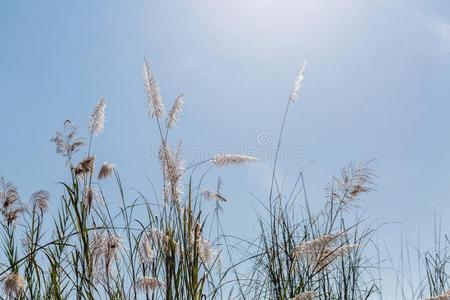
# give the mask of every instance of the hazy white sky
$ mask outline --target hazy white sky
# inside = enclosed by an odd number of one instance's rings
[[[75,121],[85,130],[88,116],[97,99],[104,94],[108,100],[106,128],[104,134],[94,142],[98,159],[115,162],[132,196],[132,187],[151,195],[144,174],[157,181],[159,171],[155,154],[157,139],[155,123],[148,119],[141,73],[143,57],[148,57],[160,82],[164,99],[169,106],[179,93],[185,93],[185,108],[174,138],[183,139],[186,152],[192,157],[223,151],[228,152],[247,151],[264,156],[259,164],[242,168],[221,171],[228,202],[223,213],[230,232],[251,235],[255,222],[248,214],[256,205],[249,192],[266,200],[270,173],[267,155],[273,147],[289,91],[301,61],[307,60],[309,64],[300,98],[289,114],[283,151],[292,157],[301,152],[311,201],[316,208],[324,202],[323,190],[326,181],[346,163],[377,159],[372,165],[377,171],[376,191],[362,204],[370,218],[404,223],[413,227],[387,227],[383,237],[395,242],[403,230],[415,238],[418,227],[423,233],[431,232],[435,212],[447,220],[450,213],[450,82],[450,2],[444,0],[414,1],[410,0],[348,1],[236,1],[107,1],[54,1],[3,1],[0,5],[0,88],[2,141],[0,149],[0,174],[17,184],[24,196],[42,187],[54,192],[53,201],[57,202],[58,182],[66,172],[63,160],[54,154],[54,147],[48,141],[66,118]],[[292,161],[281,165],[280,174],[287,172],[289,184],[299,167]],[[260,145],[257,137],[269,136],[268,145]],[[114,185],[110,182],[104,188],[114,190]]]

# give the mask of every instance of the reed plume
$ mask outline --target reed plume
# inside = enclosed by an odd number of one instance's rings
[[[150,291],[156,290],[156,289],[165,287],[164,283],[160,282],[157,278],[149,277],[144,277],[139,280],[137,285],[139,290],[142,292],[147,293]]]
[[[101,167],[98,175],[98,179],[104,179],[108,177],[113,173],[114,169],[114,165],[110,163],[106,162],[104,162]]]
[[[181,156],[181,143],[179,143],[175,153],[175,155],[172,151],[166,144],[161,144],[159,156],[161,167],[163,171],[164,179],[164,197],[165,201],[171,199],[175,202],[178,202],[182,192],[181,184],[181,180],[184,173],[184,162]]]
[[[151,236],[150,238],[148,234],[144,234],[139,244],[139,256],[141,263],[146,264],[147,264],[151,263],[154,257],[154,253],[152,245]]]
[[[101,97],[98,102],[90,116],[89,121],[88,127],[89,129],[89,133],[98,136],[103,131],[105,118],[106,99],[105,97]]]
[[[2,177],[0,181],[0,212],[4,218],[8,226],[15,222],[19,218],[21,214],[24,210],[20,202],[20,198],[16,187],[11,183],[7,181]]]
[[[25,289],[26,285],[26,283],[23,277],[17,273],[16,272],[12,272],[4,279],[3,284],[3,289],[6,295],[7,294],[11,299],[15,299],[20,297],[23,293]]]
[[[440,295],[433,297],[427,298],[424,300],[449,300],[450,298],[450,291],[448,291]]]
[[[112,264],[119,259],[119,255],[122,250],[123,243],[121,237],[107,233],[95,233],[91,241],[91,247],[93,262],[96,270],[96,277],[100,279],[111,275],[112,273]]]
[[[336,202],[336,201],[345,206],[350,206],[358,199],[360,195],[371,191],[372,179],[374,176],[372,169],[368,168],[365,164],[361,164],[357,166],[351,164],[346,167],[342,169],[339,177],[335,177],[329,185],[329,194],[328,196],[330,200]]]
[[[144,68],[143,66],[144,84],[145,90],[147,94],[147,100],[149,108],[149,115],[153,118],[161,119],[164,114],[164,107],[160,91],[159,85],[156,79],[152,73],[148,60],[144,57]]]
[[[84,144],[82,140],[77,137],[77,133],[78,129],[69,119],[64,122],[64,132],[57,131],[54,138],[51,139],[51,142],[54,142],[56,146],[56,152],[61,155],[70,159],[72,155],[79,151]]]
[[[209,200],[216,201],[222,201],[226,202],[226,200],[220,193],[208,190],[204,190],[202,193],[203,197]]]
[[[294,81],[292,90],[289,99],[291,100],[289,101],[295,102],[298,98],[299,92],[302,85],[302,83],[304,79],[304,73],[308,62],[304,61],[301,66],[299,72],[295,81]]]
[[[182,109],[184,101],[183,99],[183,95],[181,93],[181,95],[177,97],[170,111],[169,112],[167,119],[167,123],[166,125],[168,129],[175,127],[175,126],[178,121],[178,119]]]
[[[93,170],[94,169],[95,155],[90,155],[90,156],[81,161],[74,169],[74,173],[76,176],[80,176],[91,173]]]
[[[316,297],[317,293],[318,292],[312,291],[306,291],[299,294],[298,294],[289,300],[312,300]]]
[[[242,164],[250,162],[257,161],[257,158],[249,156],[244,155],[228,154],[216,154],[211,160],[211,161],[214,165],[222,167],[227,166],[239,165]]]
[[[33,204],[41,213],[45,213],[48,209],[49,201],[50,196],[48,192],[44,190],[39,190],[41,191],[36,192],[31,196],[31,200]]]

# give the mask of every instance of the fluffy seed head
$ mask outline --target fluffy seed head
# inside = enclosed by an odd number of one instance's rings
[[[148,234],[144,234],[144,235],[139,244],[139,257],[141,261],[141,263],[145,264],[146,263],[151,263],[154,257],[154,253],[152,245],[151,238]]]
[[[294,102],[297,100],[300,89],[302,85],[302,83],[304,79],[304,74],[306,67],[307,63],[305,60],[302,64],[297,77],[295,81],[294,82],[293,86],[289,99]]]
[[[2,177],[0,180],[0,200],[1,210],[4,211],[9,210],[19,199],[19,195],[16,187],[11,183],[7,181]]]
[[[89,133],[90,133],[97,136],[103,131],[105,118],[106,99],[105,97],[101,97],[98,103],[91,114],[89,120],[88,129],[89,127]]]
[[[182,193],[181,180],[184,173],[184,162],[182,158],[181,143],[180,142],[174,155],[172,151],[167,145],[161,144],[160,153],[160,162],[164,177],[164,197],[165,201],[171,200],[174,202],[178,202]]]
[[[98,175],[98,179],[104,179],[110,176],[114,170],[114,165],[110,163],[106,162],[104,162],[101,167]]]
[[[220,193],[208,190],[204,190],[202,193],[203,197],[209,200],[216,201],[222,201],[226,202],[226,200]]]
[[[80,162],[74,169],[74,174],[77,176],[81,176],[92,172],[94,168],[95,156],[96,155],[91,155]]]
[[[177,122],[183,106],[184,101],[183,100],[183,95],[179,95],[181,96],[178,96],[173,105],[168,115],[167,120],[167,128],[173,128],[176,124]]]
[[[444,293],[434,297],[427,298],[424,300],[449,300],[450,298],[450,290]]]
[[[369,168],[366,164],[361,164],[357,166],[351,164],[342,169],[339,177],[335,177],[329,185],[328,192],[328,196],[331,202],[339,202],[343,204],[344,208],[351,207],[354,203],[363,194],[371,191],[372,179],[374,177],[373,170]]]
[[[201,260],[205,265],[210,263],[211,262],[216,258],[218,254],[217,251],[212,245],[210,241],[206,239],[200,238],[199,249],[199,255]]]
[[[31,196],[31,200],[35,207],[42,213],[46,212],[48,208],[48,205],[50,196],[48,192],[44,190],[39,190],[41,191],[36,192]]]
[[[114,261],[118,259],[122,246],[122,240],[119,236],[113,235],[109,233],[95,233],[91,241],[91,248],[95,266],[100,270],[105,269],[110,271],[110,264]]]
[[[138,281],[137,286],[140,292],[146,293],[153,290],[161,288],[165,288],[165,287],[164,283],[160,282],[157,278],[149,277],[143,277]]]
[[[306,291],[297,295],[290,299],[291,300],[312,300],[316,297],[317,293],[318,292],[312,291]]]
[[[13,272],[12,272],[4,279],[3,283],[3,287],[5,294],[14,299],[20,296],[23,292],[25,288],[26,284],[26,283],[22,276],[17,273]]]
[[[153,118],[161,119],[164,114],[164,106],[163,104],[159,86],[157,81],[151,71],[149,61],[144,57],[144,65],[143,69],[144,83],[145,90],[147,94],[147,100],[149,108],[149,115]]]
[[[322,252],[327,248],[330,247],[333,243],[341,234],[342,233],[338,233],[336,234],[326,235],[313,240],[306,241],[295,247],[293,251],[293,255],[296,257],[303,256],[317,255],[315,254]]]
[[[50,141],[55,143],[56,147],[56,153],[60,154],[65,157],[69,158],[81,148],[84,144],[82,140],[77,137],[77,132],[78,128],[69,120],[64,121],[64,132],[57,131],[54,138],[53,137]]]
[[[254,157],[244,155],[228,154],[216,154],[211,160],[211,161],[214,165],[223,167],[224,166],[230,166],[243,164],[248,162],[252,162],[258,160]]]

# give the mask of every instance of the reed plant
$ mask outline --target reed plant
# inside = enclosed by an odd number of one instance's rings
[[[215,189],[206,189],[204,182],[211,168],[229,167],[255,162],[256,158],[248,155],[219,153],[206,160],[185,166],[181,141],[172,141],[172,131],[176,128],[184,102],[183,94],[176,98],[167,113],[158,82],[151,69],[149,61],[144,59],[143,75],[149,117],[154,123],[158,137],[161,180],[151,184],[153,193],[149,195],[136,191],[131,197],[119,173],[120,166],[109,162],[98,162],[93,140],[104,130],[107,100],[102,96],[89,117],[87,139],[82,138],[74,122],[67,120],[51,140],[64,161],[68,177],[58,183],[63,192],[54,201],[45,190],[37,191],[26,202],[20,198],[18,189],[4,178],[0,179],[1,251],[0,279],[3,287],[2,299],[193,299],[275,299],[279,300],[326,299],[373,299],[381,296],[380,279],[375,275],[378,265],[366,250],[374,245],[372,237],[377,228],[360,216],[358,206],[363,195],[373,190],[374,173],[368,164],[350,164],[329,182],[323,208],[316,212],[310,208],[303,173],[299,172],[294,185],[288,189],[278,179],[278,159],[289,110],[299,97],[307,63],[302,64],[286,104],[271,173],[271,182],[267,199],[258,199],[262,211],[258,215],[258,232],[255,240],[250,242],[227,235],[220,218],[220,212],[228,199],[222,195],[220,179]],[[423,285],[421,295],[428,294],[435,299],[444,299],[449,286],[447,273],[448,255],[446,246],[424,254],[427,284]],[[102,181],[108,181],[116,187],[114,197],[102,190]],[[214,210],[204,209],[203,201],[214,201]],[[57,207],[55,216],[49,215],[49,206]]]

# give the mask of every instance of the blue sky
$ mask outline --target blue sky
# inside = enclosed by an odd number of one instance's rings
[[[416,1],[409,0],[387,1],[289,1],[213,0],[207,1],[79,1],[70,3],[59,1],[3,1],[0,5],[0,88],[2,141],[0,149],[0,174],[17,184],[24,197],[41,187],[57,193],[57,183],[66,173],[63,160],[57,157],[49,140],[66,119],[72,119],[85,132],[88,115],[101,95],[108,98],[106,130],[94,143],[98,159],[115,162],[130,192],[134,188],[151,194],[144,175],[157,179],[160,171],[153,154],[158,137],[154,122],[148,118],[141,71],[144,56],[149,57],[168,107],[180,92],[185,94],[185,108],[173,138],[183,140],[186,151],[190,155],[247,150],[259,154],[272,149],[280,124],[284,105],[301,62],[306,59],[309,63],[299,101],[292,108],[289,115],[283,149],[292,156],[300,151],[311,201],[317,208],[323,204],[325,182],[346,163],[377,159],[372,165],[377,171],[376,192],[367,197],[363,205],[370,218],[401,222],[407,225],[387,227],[381,238],[395,242],[404,231],[415,237],[419,228],[425,237],[432,231],[434,213],[448,219],[450,211],[450,117],[450,3],[444,0]],[[249,193],[266,198],[270,176],[270,162],[262,158],[261,163],[241,168],[221,171],[225,193],[230,200],[223,212],[230,233],[253,234],[254,219],[248,215],[256,205]],[[290,181],[297,172],[297,163],[282,163],[279,174],[287,173]],[[257,144],[262,133],[271,137],[268,145]],[[106,183],[104,188],[114,190],[113,183]]]

